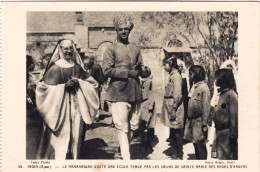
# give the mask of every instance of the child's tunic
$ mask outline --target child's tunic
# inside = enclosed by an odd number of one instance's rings
[[[237,159],[237,149],[238,127],[238,105],[237,94],[231,89],[224,89],[220,94],[219,101],[216,107],[215,106],[214,120],[216,129],[217,137],[216,139],[217,143],[217,148],[218,158],[224,160],[232,160]]]
[[[207,133],[203,133],[202,128],[203,126],[207,126],[209,113],[210,113],[210,93],[209,89],[207,85],[204,81],[202,81],[195,84],[194,84],[192,89],[193,91],[190,99],[188,105],[188,118],[185,126],[184,139],[191,141],[193,143],[205,144],[207,139]]]
[[[170,74],[168,81],[168,82],[165,88],[165,92],[162,109],[162,115],[164,123],[164,125],[170,127],[170,128],[179,129],[183,128],[184,124],[184,108],[182,98],[182,78],[178,71],[179,70],[173,70]],[[172,122],[170,120],[170,114],[175,110],[176,112],[176,120]]]

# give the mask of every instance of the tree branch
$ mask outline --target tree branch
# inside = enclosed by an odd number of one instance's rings
[[[200,29],[199,26],[197,28],[200,34],[204,40],[207,46],[212,54],[213,58],[216,59],[215,53],[210,46],[208,42],[203,34]]]

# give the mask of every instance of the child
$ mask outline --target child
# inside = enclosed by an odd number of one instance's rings
[[[101,66],[98,64],[94,63],[94,56],[85,56],[81,59],[83,60],[85,70],[98,82],[98,90],[99,100],[101,96],[101,94],[102,89],[104,82],[104,77]],[[100,117],[101,106],[101,102],[99,105],[99,109],[96,115],[95,120],[96,122],[100,122],[99,115]]]
[[[183,60],[177,59],[177,62],[178,70],[182,78],[182,99],[184,107],[184,127],[182,128],[185,128],[185,125],[187,117],[188,99],[189,101],[188,93],[190,85],[189,83],[188,74],[188,69],[187,69],[185,64]],[[165,141],[172,143],[174,142],[173,137],[173,129],[170,129],[170,133],[169,138]],[[184,130],[183,131],[184,133]]]
[[[163,61],[165,70],[169,73],[169,77],[168,82],[165,88],[165,93],[163,102],[162,113],[163,117],[164,125],[171,128],[170,129],[172,134],[171,136],[174,141],[173,147],[176,152],[178,160],[183,158],[183,153],[182,149],[183,145],[183,132],[182,132],[184,124],[184,109],[182,101],[182,78],[178,70],[177,62],[177,58],[173,57],[169,57],[171,58],[165,58]]]
[[[187,117],[188,102],[189,100],[188,94],[190,89],[189,78],[189,74],[188,69],[187,69],[185,64],[183,60],[178,59],[177,62],[177,66],[178,64],[179,69],[178,69],[182,77],[182,96],[184,107],[184,128],[185,126],[185,125]]]
[[[234,61],[232,60],[226,60],[225,63],[224,61],[220,67],[220,69],[228,69],[232,70],[234,77],[234,78],[236,82],[237,68]],[[218,91],[219,87],[217,87],[215,82],[217,81],[215,79],[214,86],[214,90],[213,95],[211,101],[211,106],[212,116],[214,113],[214,109],[217,105],[219,100],[219,96],[220,96]],[[216,137],[216,131],[214,134],[214,139],[212,144],[211,157],[213,158],[217,158]],[[236,90],[236,85],[235,87],[236,83],[234,86],[234,90]]]
[[[184,135],[184,139],[191,141],[193,143],[195,150],[196,159],[204,160],[207,159],[207,150],[206,145],[208,129],[207,125],[208,121],[208,117],[210,112],[210,92],[208,87],[206,83],[205,82],[205,71],[203,67],[198,65],[193,65],[189,70],[189,79],[191,84],[192,82],[192,88],[190,91],[189,95],[190,99],[188,105],[188,118],[186,122]]]
[[[220,95],[219,96],[219,100],[217,105],[215,108],[214,116],[214,120],[216,131],[216,144],[218,159],[223,160],[237,160],[238,156],[237,148],[238,128],[238,104],[237,95],[235,91],[234,92],[235,87],[235,83],[234,76],[231,69],[219,69],[215,74],[216,82],[216,86],[220,87],[219,90]]]
[[[142,91],[143,101],[141,107],[141,121],[140,130],[142,130],[143,132],[141,132],[142,137],[142,141],[143,145],[148,147],[152,147],[152,143],[154,136],[155,119],[154,112],[155,103],[152,90],[152,76],[149,77],[142,80]],[[146,130],[147,128],[147,133],[146,137],[143,136],[145,128]]]
[[[142,145],[146,147],[146,148],[150,148],[152,147],[152,143],[154,138],[154,134],[155,130],[154,130],[156,119],[154,113],[155,104],[154,97],[152,89],[152,80],[153,76],[149,76],[149,77],[141,79],[142,98],[141,111],[141,119],[140,123],[139,128],[135,134],[134,135],[132,140],[135,142],[141,141]],[[145,134],[145,130],[147,130],[146,136]]]

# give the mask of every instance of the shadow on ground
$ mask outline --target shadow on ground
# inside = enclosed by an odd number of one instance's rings
[[[98,138],[94,138],[96,139],[91,139],[84,142],[82,146],[82,149],[80,159],[114,159],[114,153],[107,153],[107,151],[103,149],[106,148],[108,145],[103,141],[105,140]]]
[[[176,154],[176,150],[173,149],[173,146],[170,146],[169,148],[162,152],[166,155],[169,156],[177,155]]]
[[[153,147],[149,146],[145,145],[141,143],[134,143],[130,145],[131,157],[131,159],[148,159],[147,156],[151,154],[153,152],[153,148],[154,146],[158,144],[159,140],[158,142],[158,137],[156,136],[154,136],[154,138],[152,146]]]

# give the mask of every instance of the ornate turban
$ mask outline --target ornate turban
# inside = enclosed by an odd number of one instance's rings
[[[116,30],[121,26],[128,28],[131,30],[133,29],[134,25],[132,21],[133,20],[131,16],[124,14],[123,15],[117,16],[114,18],[113,22]]]

